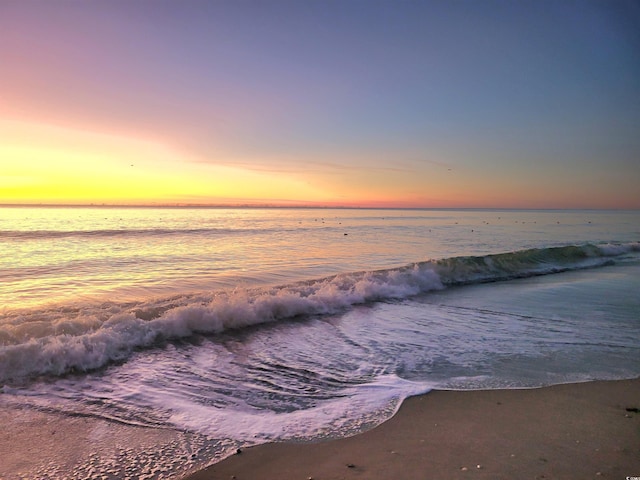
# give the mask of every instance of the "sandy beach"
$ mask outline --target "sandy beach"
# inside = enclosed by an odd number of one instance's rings
[[[268,444],[247,449],[187,478],[191,480],[309,480],[367,479],[372,480],[405,479],[578,479],[598,478],[621,479],[640,476],[640,379],[617,381],[604,381],[562,385],[530,390],[454,391],[437,391],[407,399],[393,418],[372,430],[350,438],[312,444]]]

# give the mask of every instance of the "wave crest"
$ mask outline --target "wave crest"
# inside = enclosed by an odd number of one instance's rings
[[[136,349],[148,348],[161,342],[181,339],[197,334],[213,334],[263,323],[337,313],[357,304],[388,299],[401,299],[449,286],[504,280],[605,265],[626,254],[640,251],[640,243],[570,246],[526,250],[486,256],[460,257],[421,262],[394,269],[343,274],[308,282],[268,289],[240,289],[137,303],[115,303],[14,313],[0,318],[0,382],[14,382],[41,375],[61,375],[72,372],[96,369],[114,362],[126,361]]]

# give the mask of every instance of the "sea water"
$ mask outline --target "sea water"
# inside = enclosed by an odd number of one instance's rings
[[[0,207],[0,408],[44,412],[62,420],[81,416],[89,421],[94,439],[70,460],[53,447],[26,466],[0,468],[0,477],[79,478],[174,478],[218,460],[244,446],[273,441],[312,441],[350,435],[374,426],[393,415],[404,398],[434,389],[528,388],[567,382],[638,377],[640,364],[640,211],[438,210]],[[104,426],[128,432],[129,445],[109,450]],[[171,432],[173,441],[150,448],[141,432]],[[21,428],[16,421],[5,426],[8,430]]]

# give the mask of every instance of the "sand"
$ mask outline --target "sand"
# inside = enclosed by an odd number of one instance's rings
[[[57,412],[5,404],[0,394],[0,423],[2,430],[0,437],[0,480],[19,480],[114,479],[134,479],[175,478],[175,472],[188,472],[204,464],[191,457],[191,452],[204,450],[204,438],[168,429],[145,428],[115,422],[87,415],[61,414]]]
[[[460,392],[438,391],[408,399],[393,418],[374,429],[350,438],[311,444],[268,444],[247,449],[189,477],[188,480],[324,480],[353,479],[384,480],[407,479],[624,479],[640,475],[640,379],[631,380],[569,384],[529,390],[504,390]]]

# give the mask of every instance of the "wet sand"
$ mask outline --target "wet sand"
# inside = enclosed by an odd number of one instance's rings
[[[57,412],[5,404],[0,394],[0,423],[2,430],[0,437],[0,480],[130,479],[176,478],[176,472],[188,472],[204,464],[191,457],[191,452],[204,451],[204,438],[168,429],[145,428],[85,415],[63,414]]]
[[[640,379],[631,380],[569,384],[530,390],[504,390],[460,392],[438,391],[408,399],[393,418],[373,430],[349,438],[312,444],[270,444],[249,448],[187,478],[191,480],[321,480],[356,479],[379,480],[404,479],[620,479],[640,474]]]

